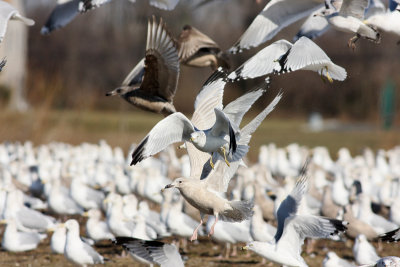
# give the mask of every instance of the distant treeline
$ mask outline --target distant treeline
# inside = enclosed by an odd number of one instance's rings
[[[178,35],[183,25],[190,24],[205,32],[225,49],[233,45],[263,7],[252,1],[229,0],[194,9],[189,5],[180,4],[172,13],[150,7],[145,0],[134,4],[127,1],[114,1],[100,8],[78,16],[70,25],[47,36],[40,35],[40,29],[54,6],[38,6],[29,10],[27,15],[36,20],[36,26],[29,28],[29,58],[27,87],[29,101],[34,107],[46,104],[54,108],[65,108],[86,107],[90,109],[135,109],[119,99],[105,97],[106,92],[120,85],[125,76],[130,70],[144,55],[147,30],[147,20],[152,14],[163,17],[173,34]],[[317,111],[328,117],[339,117],[357,119],[368,119],[377,118],[379,114],[380,93],[387,80],[391,79],[396,85],[396,103],[400,103],[400,46],[395,44],[400,38],[384,33],[381,44],[377,45],[366,40],[360,40],[354,53],[346,44],[351,35],[331,30],[316,41],[334,62],[347,70],[348,78],[345,82],[324,83],[316,73],[304,71],[272,77],[271,90],[258,105],[258,109],[264,106],[280,88],[284,88],[284,97],[279,105],[275,116],[301,116]],[[174,102],[178,110],[185,112],[191,112],[193,108],[193,101],[202,84],[211,73],[211,69],[197,69],[182,67],[179,86]],[[226,102],[257,86],[263,79],[234,83],[225,88]],[[300,21],[277,35],[272,41],[284,38],[291,41],[303,21]],[[242,54],[230,56],[234,69],[264,46],[257,49],[253,49]]]

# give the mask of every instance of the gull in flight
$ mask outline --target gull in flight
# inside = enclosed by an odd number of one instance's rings
[[[273,38],[279,31],[293,23],[309,15],[314,11],[323,6],[324,0],[271,0],[256,17],[240,38],[229,51],[232,53],[236,53],[240,52],[244,49],[248,49],[252,47],[255,47]]]
[[[0,1],[0,26],[1,24],[0,31],[0,44],[2,41],[6,33],[7,27],[9,20],[17,20],[22,21],[25,25],[29,26],[33,26],[35,24],[34,20],[25,17],[21,15],[17,9],[16,9],[11,5],[5,1]]]
[[[378,237],[380,240],[390,242],[396,242],[400,240],[400,228],[394,230],[383,234]]]
[[[41,34],[46,35],[57,29],[64,27],[69,23],[80,13],[84,13],[90,10],[98,7],[112,0],[57,0],[57,6],[53,9],[41,31]],[[174,9],[179,0],[149,0],[150,4],[160,9],[170,10]],[[137,0],[128,0],[133,3]]]
[[[196,99],[195,106],[195,111],[191,122],[184,114],[177,112],[168,116],[156,124],[146,137],[138,145],[132,155],[132,159],[131,166],[148,157],[153,155],[164,149],[172,143],[185,141],[190,142],[199,150],[213,154],[215,152],[221,153],[224,157],[226,164],[230,165],[226,158],[227,151],[233,154],[236,150],[236,146],[235,135],[229,119],[221,109],[222,105],[218,105],[219,98],[212,99],[213,94],[207,95],[207,93],[215,91],[222,99],[223,89],[225,85],[226,74],[222,69],[218,69],[206,82]],[[207,114],[200,119],[215,123],[212,126],[197,119],[203,111]],[[214,104],[215,108],[208,108]],[[210,163],[213,168],[212,157]],[[201,127],[206,125],[210,127],[203,127]]]
[[[111,96],[118,95],[133,105],[145,110],[162,114],[166,116],[176,112],[173,102],[173,98],[175,94],[179,77],[179,64],[178,51],[172,38],[166,29],[165,24],[161,19],[158,25],[154,17],[153,20],[148,22],[148,29],[146,51],[146,56],[131,72],[122,84],[122,86],[107,93],[106,96]]]
[[[356,35],[351,38],[348,42],[348,46],[354,50],[356,41],[360,38],[363,38],[379,43],[381,38],[380,33],[372,26],[368,25],[363,22],[365,10],[367,9],[370,0],[332,0],[332,5],[337,4],[335,5],[339,8],[339,12],[334,12],[331,14],[325,15],[329,23],[336,29],[343,32],[355,33]]]
[[[64,250],[64,256],[69,260],[79,265],[84,266],[88,264],[95,264],[104,263],[103,257],[98,253],[89,245],[81,240],[79,233],[79,225],[77,221],[73,219],[65,221],[65,226],[67,230],[67,234],[66,239]]]
[[[343,81],[347,75],[345,69],[333,63],[331,60],[322,49],[307,37],[302,37],[293,44],[285,40],[281,40],[277,41],[263,49],[244,63],[227,77],[230,80],[236,80],[260,77],[272,73],[284,73],[299,70],[309,70],[314,71],[320,74],[322,79],[323,75],[332,83],[333,79]]]
[[[139,257],[146,260],[150,263],[159,265],[162,267],[183,267],[184,265],[183,261],[181,257],[177,248],[173,244],[169,244],[158,241],[147,241],[145,240],[127,237],[117,237],[111,241],[115,244],[120,245],[131,254],[134,258]]]
[[[252,209],[255,204],[251,201],[229,201],[220,195],[227,191],[230,180],[233,176],[241,163],[239,160],[232,162],[230,167],[220,161],[216,162],[216,167],[205,176],[202,164],[208,160],[201,151],[193,149],[191,143],[186,143],[191,164],[190,178],[177,178],[170,184],[165,186],[165,189],[170,188],[177,188],[185,199],[194,207],[199,210],[201,219],[200,223],[194,231],[190,241],[197,240],[197,233],[203,223],[204,214],[215,215],[215,220],[209,232],[209,236],[213,235],[215,226],[219,219],[230,222],[239,222],[250,218],[253,213]],[[251,136],[265,118],[275,107],[283,95],[280,92],[269,105],[257,116],[249,123],[240,130],[240,135],[237,141],[238,146],[247,146],[250,141]],[[230,115],[237,118],[239,124],[243,115],[260,95],[256,95],[255,92],[250,92],[234,101],[230,103],[232,112]],[[242,107],[242,109],[235,109],[238,107]]]
[[[225,52],[221,51],[221,50],[217,43],[209,37],[197,29],[189,25],[185,25],[176,41],[179,48],[179,58],[181,63],[188,66],[199,67],[205,67],[210,66],[214,71],[219,67],[226,69],[230,69],[229,60]]]
[[[278,225],[274,240],[267,242],[254,241],[247,244],[243,249],[250,250],[267,259],[281,265],[290,266],[299,266],[304,267],[308,265],[301,256],[301,247],[306,237],[317,238],[327,238],[346,230],[346,226],[347,222],[339,220],[310,215],[301,215],[297,214],[301,201],[308,188],[308,177],[304,168],[300,177],[291,193],[283,200],[278,209],[277,214]]]

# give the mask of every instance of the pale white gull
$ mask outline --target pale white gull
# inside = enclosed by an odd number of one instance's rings
[[[104,263],[103,258],[100,254],[95,251],[91,246],[81,240],[79,234],[79,225],[77,221],[73,219],[67,220],[65,224],[67,231],[66,241],[64,251],[64,256],[69,260],[77,264],[82,266],[86,266],[89,264],[95,264]]]
[[[307,16],[317,9],[323,6],[323,0],[271,0],[257,16],[240,38],[230,50],[231,53],[235,53],[240,52],[244,49],[248,49],[259,45],[273,38],[279,31],[298,20]]]
[[[203,166],[199,166],[199,163],[191,165],[191,173],[190,178],[181,178],[175,179],[173,183],[166,186],[165,188],[177,188],[185,199],[194,207],[199,210],[201,219],[200,223],[194,232],[191,238],[192,241],[197,239],[197,232],[203,223],[203,218],[205,214],[214,215],[216,219],[210,230],[209,235],[214,234],[214,228],[220,217],[224,221],[232,221],[239,222],[248,219],[252,216],[252,211],[253,203],[250,201],[229,201],[219,195],[226,192],[230,181],[241,163],[240,161],[232,162],[230,167],[226,166],[222,161],[218,161],[215,169],[211,170],[206,178],[199,181],[199,175],[202,171]],[[246,146],[250,143],[251,136],[265,118],[275,107],[283,95],[280,92],[271,103],[255,118],[248,124],[240,130],[240,136],[237,144]],[[189,156],[194,159],[203,157],[197,153],[200,153],[189,149],[188,145]],[[239,97],[238,103],[243,103]]]
[[[233,72],[229,74],[228,79],[231,80],[236,80],[260,77],[272,73],[284,73],[299,70],[309,70],[314,71],[321,75],[326,77],[332,83],[333,79],[343,81],[347,76],[345,69],[333,63],[331,60],[322,49],[307,37],[302,37],[293,44],[285,40],[279,40],[268,46],[249,59]]]
[[[370,264],[374,263],[380,259],[380,258],[377,254],[375,249],[367,240],[365,236],[361,234],[356,237],[355,242],[353,248],[353,253],[356,263],[360,265],[366,264]]]
[[[323,267],[355,267],[355,265],[339,257],[338,257],[336,253],[332,251],[329,251],[323,261],[322,266]]]
[[[7,224],[2,239],[2,248],[8,251],[14,252],[18,252],[31,250],[36,249],[41,240],[47,236],[45,235],[34,232],[24,232],[18,231],[16,223],[14,219],[10,218],[10,219],[0,221],[0,224]]]
[[[334,219],[327,218],[309,215],[297,215],[298,210],[301,200],[306,192],[308,180],[303,170],[303,174],[298,180],[293,190],[281,204],[277,212],[278,220],[278,226],[274,241],[269,242],[260,242],[256,241],[248,243],[244,248],[252,251],[267,259],[276,263],[288,266],[308,266],[301,256],[301,247],[306,237],[317,238],[327,238],[340,232],[345,231],[347,222]]]
[[[0,41],[1,43],[6,33],[7,27],[9,20],[18,20],[22,21],[25,25],[30,26],[34,25],[35,22],[31,19],[25,17],[21,15],[17,9],[16,9],[11,5],[5,1],[0,1]]]

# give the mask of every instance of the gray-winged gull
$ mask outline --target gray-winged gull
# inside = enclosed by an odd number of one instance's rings
[[[323,267],[355,267],[356,265],[349,262],[339,257],[338,257],[336,253],[332,251],[328,252],[323,261],[322,266]]]
[[[298,180],[293,190],[282,202],[277,212],[278,222],[278,228],[274,240],[267,242],[262,242],[256,241],[248,243],[244,248],[252,251],[267,259],[276,263],[288,266],[299,266],[303,267],[307,265],[301,255],[301,247],[306,237],[317,238],[327,238],[340,232],[345,231],[347,222],[333,219],[310,215],[299,215],[297,214],[300,203],[308,187],[308,178],[304,171],[302,175]]]
[[[0,221],[0,224],[7,224],[3,235],[1,244],[3,249],[13,252],[18,252],[31,250],[36,249],[41,240],[45,238],[46,235],[33,232],[22,232],[17,230],[17,226],[15,220],[12,218]]]
[[[348,46],[355,50],[355,43],[360,37],[379,43],[381,38],[379,32],[373,27],[363,23],[364,15],[365,11],[369,4],[369,0],[335,0],[334,2],[342,3],[339,12],[335,12],[326,16],[330,24],[336,29],[345,32],[353,33],[357,34],[348,41]]]
[[[102,5],[111,1],[112,0],[80,0],[79,7],[79,11],[81,12],[85,12],[92,9],[96,8]],[[160,9],[167,10],[173,10],[179,1],[180,0],[149,0],[150,5],[154,6]],[[135,0],[128,0],[133,3],[137,1]]]
[[[95,264],[104,263],[103,258],[100,254],[95,251],[91,246],[81,240],[79,233],[79,225],[77,221],[73,219],[67,220],[65,224],[67,231],[66,241],[64,251],[64,256],[69,260],[73,262],[78,265],[85,266],[89,264]]]
[[[64,251],[66,239],[66,229],[65,224],[58,224],[54,227],[47,230],[49,231],[53,231],[50,242],[50,247],[52,252],[58,254],[64,254]]]
[[[41,29],[41,34],[45,35],[50,33],[55,30],[61,28],[65,26],[73,20],[79,12],[78,9],[80,0],[57,0],[57,6],[53,9],[44,25]]]
[[[105,221],[101,221],[101,211],[97,209],[91,209],[83,214],[83,216],[88,217],[88,219],[86,223],[86,232],[88,237],[96,242],[101,240],[105,240],[114,238],[114,236],[109,229],[107,224]]]
[[[355,242],[353,248],[353,252],[354,258],[357,264],[362,265],[367,264],[371,264],[377,262],[380,258],[377,254],[375,249],[367,240],[366,236],[362,234],[361,234],[356,237]]]
[[[386,233],[385,233],[379,236],[379,239],[383,241],[391,242],[395,242],[400,240],[400,228],[397,229]]]
[[[281,40],[277,41],[263,49],[249,59],[233,72],[229,74],[228,79],[231,80],[236,80],[260,77],[272,73],[284,73],[299,70],[309,70],[314,71],[325,77],[332,83],[333,79],[343,81],[347,75],[345,69],[333,63],[331,60],[321,48],[307,37],[302,37],[293,44],[285,40]]]
[[[121,237],[117,237],[112,242],[118,245],[122,245],[124,249],[128,251],[134,258],[138,256],[146,260],[151,263],[159,265],[162,267],[183,267],[184,265],[183,261],[181,257],[177,248],[173,244],[169,244],[157,241],[147,241],[139,239],[133,238]]]
[[[205,83],[203,87],[196,99],[195,106],[195,111],[191,122],[184,114],[178,112],[170,115],[157,123],[145,138],[141,141],[132,154],[132,160],[131,165],[135,164],[150,156],[155,154],[164,149],[171,144],[184,141],[189,142],[201,151],[211,153],[218,152],[224,156],[226,164],[230,165],[226,158],[226,154],[235,152],[236,148],[236,142],[234,132],[230,120],[221,109],[222,103],[210,111],[209,107],[219,100],[219,96],[214,99],[209,98],[216,94],[222,97],[226,74],[221,69],[217,69]],[[203,115],[204,111],[209,117],[203,117],[213,123],[211,127],[207,129],[196,123],[196,118]],[[212,102],[204,103],[203,99],[208,99]],[[212,157],[209,162],[213,167]],[[206,95],[209,91],[213,93],[209,95]]]
[[[146,47],[146,55],[143,63],[143,60],[135,67],[124,81],[121,87],[115,89],[107,93],[106,96],[111,96],[118,95],[133,105],[144,110],[162,114],[166,116],[176,112],[173,102],[173,98],[175,94],[179,77],[179,60],[177,48],[162,19],[157,23],[153,15],[153,20],[148,22],[148,27]],[[144,71],[141,67],[144,66]]]
[[[0,1],[0,41],[1,43],[6,33],[7,27],[9,20],[18,20],[22,21],[25,25],[30,26],[34,25],[35,22],[31,19],[25,17],[21,15],[17,9],[16,9],[11,5],[5,1]]]
[[[307,16],[317,9],[323,6],[324,0],[271,0],[256,17],[248,28],[230,50],[231,53],[235,53],[240,52],[244,49],[248,49],[259,45],[273,38],[279,31],[298,20]]]
[[[241,161],[232,162],[230,168],[218,160],[215,169],[211,170],[205,178],[200,180],[201,175],[203,168],[199,163],[191,164],[191,173],[190,178],[181,178],[175,179],[173,183],[168,185],[164,188],[177,188],[185,199],[193,206],[199,210],[201,219],[200,223],[192,235],[191,240],[192,241],[197,239],[197,232],[203,223],[203,218],[205,214],[215,215],[216,219],[210,230],[209,235],[214,234],[214,227],[220,218],[224,221],[234,221],[239,222],[250,218],[253,215],[252,208],[254,204],[250,201],[230,201],[220,196],[220,193],[226,192],[228,187],[229,182],[232,177],[241,163]],[[237,144],[245,146],[250,142],[251,136],[265,118],[275,107],[283,95],[279,94],[275,98],[260,114],[244,127],[240,131],[240,136]],[[191,144],[187,142],[189,157],[196,159],[201,159],[203,152],[190,149]],[[237,103],[244,104],[241,100],[244,96],[242,98],[236,99]]]

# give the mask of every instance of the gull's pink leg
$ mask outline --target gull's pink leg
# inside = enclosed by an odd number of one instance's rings
[[[211,225],[211,229],[208,235],[209,237],[214,234],[214,228],[216,224],[218,221],[218,215],[216,215],[215,218],[215,220],[212,226]]]
[[[192,236],[190,240],[191,241],[197,240],[198,233],[197,235],[197,233],[199,229],[203,223],[203,218],[201,218],[200,223],[196,228],[194,231]]]

